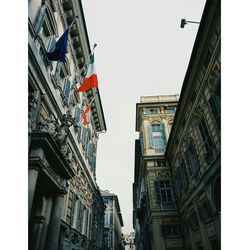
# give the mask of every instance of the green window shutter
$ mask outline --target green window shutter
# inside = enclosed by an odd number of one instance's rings
[[[75,112],[75,122],[79,127],[81,124],[81,111],[79,107],[76,107]]]
[[[89,137],[89,132],[87,128],[83,128],[82,137],[82,142],[86,147],[88,145]]]
[[[60,84],[61,77],[60,73],[61,73],[62,64],[59,60],[56,67],[55,77],[57,84]]]
[[[152,127],[150,123],[148,127],[148,131],[149,145],[151,147],[153,147],[153,143],[152,132]]]
[[[46,5],[44,4],[41,8],[39,14],[36,24],[34,30],[35,28],[35,32],[38,33],[40,31],[45,19],[46,13]]]
[[[71,82],[67,79],[65,80],[64,91],[64,96],[66,100],[67,104],[69,104],[70,100],[70,94],[71,86]]]
[[[162,137],[164,145],[165,147],[167,144],[167,140],[165,128],[165,124],[162,123],[161,126]]]
[[[89,159],[90,163],[92,163],[93,150],[93,146],[92,143],[89,143],[87,147],[87,156]]]

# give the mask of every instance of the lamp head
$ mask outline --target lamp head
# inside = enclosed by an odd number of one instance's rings
[[[183,28],[184,28],[184,27],[187,23],[185,19],[181,19],[181,23],[180,27]]]

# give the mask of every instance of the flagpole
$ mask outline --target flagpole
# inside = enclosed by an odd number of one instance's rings
[[[69,31],[73,25],[78,18],[78,16],[74,16],[76,17],[74,19],[68,27]]]
[[[89,61],[91,55],[93,54],[94,50],[97,46],[96,42],[93,46],[93,48],[90,53],[89,56],[88,56],[86,61],[82,68],[81,67],[80,72],[82,72],[86,65]],[[80,75],[81,75],[81,74],[80,73]]]

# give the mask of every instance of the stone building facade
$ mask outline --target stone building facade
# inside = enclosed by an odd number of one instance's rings
[[[141,97],[140,103],[136,104],[136,131],[140,132],[139,140],[135,141],[135,168],[133,190],[133,224],[136,234],[135,241],[136,249],[152,250],[165,249],[166,245],[165,239],[160,225],[166,221],[176,221],[178,217],[176,210],[176,205],[174,201],[174,195],[172,179],[170,169],[165,160],[165,151],[173,122],[178,101],[178,95],[171,95],[167,96],[153,96]],[[182,247],[182,242],[173,238],[170,243],[177,244]]]
[[[101,191],[101,193],[104,203],[106,207],[105,213],[104,230],[104,250],[124,250],[123,238],[122,229],[123,225],[123,221],[119,203],[118,196],[106,190],[105,191]]]
[[[221,42],[220,17],[220,1],[216,0],[207,1],[194,46],[191,57],[182,88],[179,102],[174,122],[168,143],[166,153],[166,159],[171,169],[175,183],[176,201],[179,216],[180,232],[183,238],[185,245],[185,249],[203,250],[216,250],[220,249],[220,196],[221,192],[220,188],[221,142],[220,138],[221,130],[221,111],[220,107],[221,91],[220,77],[221,67],[221,63],[220,59],[221,51],[220,46]]]
[[[29,249],[67,250],[72,249],[103,249],[103,236],[104,214],[105,207],[96,180],[96,152],[99,132],[105,131],[106,127],[99,89],[94,88],[86,93],[76,93],[75,89],[80,86],[87,68],[87,61],[91,51],[81,0],[65,0],[61,1],[43,0],[29,0],[28,5],[29,14],[28,21],[28,113],[29,165],[28,174],[29,186],[28,194],[29,236]],[[78,18],[69,31],[68,43],[66,57],[66,62],[50,61],[47,54],[53,47],[58,39],[64,32],[77,15]],[[82,115],[90,100],[94,100],[91,105],[91,123],[86,127],[82,127]]]
[[[135,247],[135,232],[131,232],[130,234],[125,234],[123,238],[124,238],[125,250],[133,250],[137,249]]]
[[[182,88],[176,112],[171,123],[171,132],[165,139],[166,149],[165,154],[156,156],[160,152],[155,150],[149,135],[160,137],[160,133],[152,134],[152,129],[146,128],[156,123],[162,123],[165,117],[164,108],[160,108],[161,102],[160,98],[156,96],[158,110],[148,115],[146,110],[151,103],[143,103],[143,98],[136,108],[136,131],[140,132],[140,138],[135,143],[135,177],[133,187],[133,200],[134,214],[133,223],[136,234],[136,248],[158,250],[166,249],[171,250],[177,249],[194,250],[220,250],[221,191],[220,186],[220,168],[221,160],[220,156],[221,146],[220,134],[221,128],[221,111],[220,107],[221,91],[220,76],[221,72],[220,49],[221,36],[220,23],[220,1],[212,0],[206,2],[203,14]],[[153,129],[157,132],[161,129]]]

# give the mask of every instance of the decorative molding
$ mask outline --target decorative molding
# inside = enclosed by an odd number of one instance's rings
[[[170,170],[164,170],[162,171],[155,171],[156,179],[164,179],[172,177],[171,176]]]

